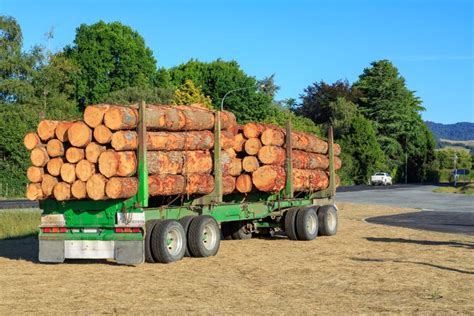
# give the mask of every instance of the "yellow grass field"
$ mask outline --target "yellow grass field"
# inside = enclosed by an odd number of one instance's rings
[[[118,266],[111,262],[88,262],[76,261],[63,264],[39,264],[36,260],[37,242],[32,238],[0,241],[0,314],[29,313],[40,314],[124,314],[128,313],[183,314],[298,314],[397,313],[429,313],[450,314],[459,313],[474,314],[474,239],[468,236],[445,234],[365,223],[363,219],[370,216],[392,214],[411,211],[391,207],[340,204],[340,225],[338,235],[333,237],[319,237],[312,242],[291,241],[284,238],[237,241],[223,241],[217,257],[200,259],[188,258],[170,265],[144,264],[136,267]]]

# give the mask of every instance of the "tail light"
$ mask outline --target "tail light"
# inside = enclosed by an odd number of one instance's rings
[[[140,233],[142,232],[141,228],[137,227],[116,227],[115,230],[116,233]]]
[[[43,227],[41,229],[43,233],[67,233],[68,229],[64,227]]]

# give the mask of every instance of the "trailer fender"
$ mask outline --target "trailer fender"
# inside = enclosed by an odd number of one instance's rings
[[[115,241],[115,258],[117,263],[120,264],[131,265],[135,265],[144,263],[145,259],[145,244],[143,240],[136,240],[134,241]]]
[[[39,239],[39,254],[38,258],[40,262],[49,263],[60,263],[64,262],[65,258],[65,253],[64,248],[65,250],[64,241],[62,240],[43,240]]]

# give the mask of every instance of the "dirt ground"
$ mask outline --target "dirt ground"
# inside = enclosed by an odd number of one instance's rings
[[[368,216],[392,214],[410,211],[391,207],[340,204],[340,227],[336,237],[318,237],[316,241],[307,242],[282,239],[255,239],[244,241],[223,241],[217,257],[200,259],[188,258],[170,265],[144,264],[136,267],[118,266],[109,262],[86,262],[78,261],[55,265],[40,264],[35,261],[37,244],[34,238],[0,241],[0,314],[23,313],[114,314],[139,313],[182,314],[186,313],[211,314],[245,314],[386,313],[474,313],[474,238],[467,236],[446,234],[369,224],[362,220]]]

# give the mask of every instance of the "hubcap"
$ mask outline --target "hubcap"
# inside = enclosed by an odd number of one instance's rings
[[[203,231],[202,240],[204,247],[208,250],[213,250],[217,242],[217,232],[215,229],[214,225],[210,224],[208,224],[204,227]]]
[[[334,230],[336,226],[337,218],[336,220],[336,216],[333,212],[329,212],[327,213],[328,217],[327,218],[328,222],[328,226],[330,230]]]
[[[306,225],[306,229],[309,234],[315,234],[317,227],[316,215],[314,214],[310,214],[307,220]]]
[[[183,246],[183,237],[178,229],[174,228],[173,228],[168,232],[166,240],[166,245],[169,253],[174,256],[175,255],[179,254]]]

